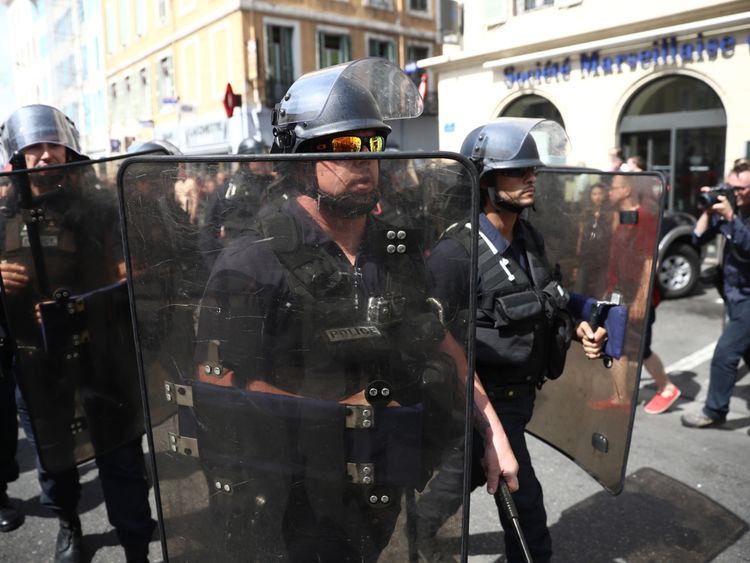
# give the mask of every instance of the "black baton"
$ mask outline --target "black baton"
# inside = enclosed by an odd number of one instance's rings
[[[518,512],[506,482],[501,477],[499,485],[501,500],[501,507],[506,517],[511,521],[523,553],[524,559],[527,563],[534,563],[521,527]]]

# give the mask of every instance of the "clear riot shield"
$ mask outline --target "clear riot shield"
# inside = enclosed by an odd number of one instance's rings
[[[587,360],[580,344],[574,340],[568,352],[563,373],[557,380],[545,382],[537,397],[534,416],[527,430],[570,458],[589,473],[609,492],[616,494],[622,489],[636,403],[641,366],[644,353],[644,335],[648,328],[659,226],[665,191],[662,177],[654,173],[624,174],[544,168],[538,173],[536,207],[530,219],[543,234],[549,263],[560,271],[563,286],[571,293],[568,309],[576,319],[607,328],[609,336],[603,360]]]
[[[2,263],[2,297],[14,359],[13,369],[27,407],[41,464],[50,472],[59,472],[141,436],[144,432],[143,411],[136,362],[116,193],[116,176],[121,160],[86,161],[25,171],[22,155],[13,159],[15,171],[0,174],[2,201],[0,256]]]
[[[447,548],[465,553],[466,501],[463,473],[472,373],[457,371],[455,359],[445,353],[450,320],[444,305],[430,294],[435,282],[428,259],[444,231],[453,223],[465,223],[478,213],[474,167],[457,155],[392,153],[324,154],[209,158],[143,158],[130,160],[120,172],[119,183],[141,372],[146,392],[165,560],[200,561],[219,555],[223,561],[415,561],[419,550],[420,502],[444,467],[450,474],[444,487],[452,509],[436,516]],[[220,175],[229,180],[203,203],[185,185]],[[470,291],[452,308],[463,313],[462,347],[473,355],[468,335],[474,295]],[[457,261],[473,279],[474,253],[470,247]],[[183,217],[171,204],[178,199],[197,212]],[[323,194],[346,195],[332,202]]]

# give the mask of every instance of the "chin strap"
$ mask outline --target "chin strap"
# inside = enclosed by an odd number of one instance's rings
[[[309,180],[302,191],[303,193],[317,202],[318,208],[328,212],[340,218],[350,218],[365,215],[373,210],[379,202],[380,196],[379,190],[375,190],[371,199],[360,201],[354,201],[346,195],[334,197],[322,191],[319,186],[315,172],[313,167],[308,176]]]
[[[332,197],[318,189],[315,198],[319,208],[327,211],[340,218],[352,218],[365,215],[373,210],[379,202],[379,192],[374,192],[371,198],[367,200],[356,201],[345,195],[342,197]]]
[[[510,201],[505,200],[501,199],[498,193],[493,189],[489,189],[488,192],[489,200],[492,206],[498,211],[506,210],[514,213],[519,214],[526,208]]]

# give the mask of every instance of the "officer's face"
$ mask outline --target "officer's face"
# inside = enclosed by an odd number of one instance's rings
[[[26,162],[26,166],[30,169],[59,164],[63,164],[67,161],[66,147],[60,145],[48,143],[40,143],[31,145],[23,150]]]
[[[329,195],[334,197],[346,194],[355,197],[368,195],[377,189],[379,174],[378,162],[374,160],[351,160],[347,161],[321,161],[316,163],[316,172],[319,189]],[[364,137],[375,135],[375,130],[362,130],[351,133],[354,135]],[[362,152],[369,152],[369,148],[363,145],[361,149]]]
[[[528,167],[520,169],[500,170],[495,171],[491,181],[494,180],[494,186],[500,198],[522,207],[529,207],[534,204],[535,200],[536,178],[536,167]]]

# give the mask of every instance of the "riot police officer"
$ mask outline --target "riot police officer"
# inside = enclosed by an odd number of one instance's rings
[[[87,300],[66,301],[71,295],[118,282],[125,275],[115,207],[98,184],[90,167],[61,165],[89,160],[81,151],[78,132],[73,122],[56,108],[44,105],[28,105],[15,110],[0,129],[4,157],[12,162],[15,169],[29,169],[29,174],[12,176],[15,189],[13,202],[0,219],[0,248],[4,306],[9,312],[16,352],[13,367],[18,385],[17,401],[20,418],[28,440],[38,449],[37,465],[42,504],[59,517],[59,529],[54,560],[58,563],[82,561],[82,531],[77,509],[81,488],[75,463],[74,434],[89,429],[100,436],[132,423],[125,418],[132,418],[135,430],[117,437],[112,448],[94,452],[109,518],[125,551],[128,562],[146,562],[154,525],[148,501],[148,487],[141,441],[143,423],[129,412],[121,419],[113,418],[98,427],[91,412],[87,420],[70,418],[75,410],[74,397],[83,396],[86,407],[99,408],[98,414],[115,413],[126,401],[121,395],[111,399],[106,393],[87,394],[81,383],[92,377],[89,360],[118,351],[93,348],[107,328],[85,331],[64,356],[53,339],[59,337],[49,319],[64,319],[87,306]],[[108,320],[112,330],[128,330],[129,314]],[[110,358],[109,375],[114,378],[117,370]],[[116,356],[115,362],[126,365],[130,359]],[[93,319],[95,311],[87,310],[88,319]],[[70,427],[70,420],[79,420],[76,427]]]
[[[220,250],[239,235],[247,226],[259,210],[264,205],[269,194],[267,188],[274,179],[275,171],[273,165],[267,161],[240,162],[230,177],[211,194],[206,206],[205,222],[201,230],[200,245],[208,265],[212,265]],[[262,142],[252,137],[248,137],[239,143],[236,155],[260,155],[268,152]]]
[[[537,168],[543,166],[532,132],[548,127],[553,133],[556,125],[536,119],[500,118],[472,131],[465,139],[460,152],[475,163],[480,176],[481,210],[479,221],[479,283],[476,339],[477,347],[476,370],[504,427],[519,464],[519,490],[513,494],[522,528],[534,562],[549,561],[552,553],[541,487],[535,475],[525,440],[525,429],[532,416],[536,391],[546,380],[558,377],[562,372],[568,346],[573,335],[573,319],[566,309],[568,297],[546,259],[542,235],[523,214],[534,206]],[[448,231],[431,256],[430,261],[438,286],[436,293],[446,306],[446,318],[453,323],[462,316],[453,304],[467,291],[470,278],[467,252],[469,228],[460,224]],[[458,507],[459,498],[447,498],[437,482],[419,502],[419,528],[423,544],[441,525],[448,506]],[[589,358],[599,357],[606,334],[602,327],[595,332],[584,320],[575,327],[575,336],[582,341],[584,351]],[[509,561],[523,561],[523,553],[502,505],[502,498],[496,494],[498,510],[505,533],[506,553]],[[436,480],[455,478],[455,469],[448,460]],[[480,443],[475,445],[475,452],[482,452]]]
[[[459,344],[445,331],[430,293],[422,249],[405,230],[392,229],[372,216],[379,199],[379,162],[372,159],[300,159],[287,161],[276,182],[286,196],[271,201],[244,235],[226,247],[215,262],[201,306],[197,341],[198,381],[192,388],[200,457],[212,490],[212,518],[222,529],[226,552],[244,560],[337,561],[375,561],[388,545],[401,510],[402,491],[422,488],[437,461],[428,455],[443,448],[434,427],[448,424],[444,405],[453,403],[458,373],[466,373],[466,359]],[[363,59],[302,76],[274,110],[274,153],[381,153],[391,129],[385,120],[417,116],[422,109],[419,94],[404,73],[384,59]],[[475,387],[475,405],[487,447],[486,464],[491,493],[501,477],[515,490],[516,462],[482,386]]]

